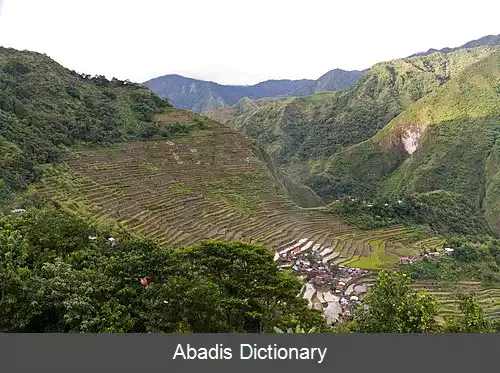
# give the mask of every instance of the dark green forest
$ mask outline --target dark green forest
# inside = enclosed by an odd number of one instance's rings
[[[271,252],[265,248],[240,242],[225,242],[209,241],[179,250],[173,250],[161,247],[152,242],[128,237],[116,237],[118,243],[110,245],[109,235],[89,225],[81,219],[55,209],[33,209],[19,217],[6,216],[0,217],[0,265],[1,269],[0,330],[4,332],[193,332],[270,332],[274,326],[285,328],[300,325],[307,328],[315,327],[320,331],[327,329],[320,311],[308,310],[306,301],[296,296],[303,285],[295,276],[280,273],[273,261]]]
[[[14,192],[39,179],[37,164],[60,162],[64,148],[82,145],[102,145],[134,139],[150,138],[162,132],[161,127],[180,127],[175,123],[167,124],[155,122],[154,115],[167,112],[171,106],[168,101],[159,97],[140,85],[115,79],[109,80],[102,76],[91,76],[67,70],[46,56],[33,52],[22,52],[12,49],[0,48],[0,198],[5,197]],[[182,129],[174,128],[172,132],[182,132]]]

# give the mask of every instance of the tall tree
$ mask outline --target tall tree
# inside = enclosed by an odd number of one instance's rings
[[[461,295],[460,300],[459,308],[462,314],[461,316],[451,318],[447,320],[446,331],[454,333],[487,333],[492,331],[492,327],[488,321],[484,317],[483,310],[473,295]]]
[[[415,291],[410,286],[411,280],[407,275],[396,272],[381,271],[378,276],[377,282],[374,288],[365,299],[365,306],[357,309],[353,320],[348,326],[351,332],[370,333],[423,333],[436,332],[440,329],[436,319],[438,309],[436,300],[426,294]]]

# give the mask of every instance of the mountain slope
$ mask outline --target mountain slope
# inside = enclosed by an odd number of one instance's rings
[[[419,255],[424,249],[414,233],[401,226],[365,231],[354,228],[322,208],[302,208],[292,201],[297,199],[313,207],[323,203],[310,189],[284,177],[264,150],[253,141],[223,125],[191,112],[171,108],[168,103],[142,87],[99,77],[81,76],[65,69],[47,57],[36,53],[2,50],[1,68],[2,96],[2,131],[6,138],[0,138],[2,170],[2,192],[7,186],[9,194],[2,202],[2,209],[44,207],[47,201],[53,201],[57,206],[107,229],[123,228],[130,234],[153,239],[162,244],[174,247],[189,245],[204,239],[216,238],[260,243],[271,249],[299,248],[317,252],[324,262],[351,263],[368,268],[383,268],[392,266],[400,255]],[[23,177],[30,165],[37,173],[36,178],[25,178],[16,191],[6,174]]]
[[[166,141],[136,141],[90,149],[74,149],[67,152],[64,166],[44,168],[44,178],[30,189],[30,197],[39,196],[43,199],[51,200],[75,214],[99,219],[100,225],[107,226],[118,221],[127,232],[152,239],[167,247],[180,247],[193,244],[205,239],[241,240],[262,245],[273,250],[291,250],[296,248],[313,253],[325,263],[352,265],[361,268],[390,268],[401,255],[420,255],[427,245],[418,233],[399,225],[381,229],[361,230],[348,225],[324,209],[305,209],[297,207],[290,199],[286,186],[279,182],[262,151],[250,140],[224,126],[215,124],[208,129],[195,131],[182,137]],[[442,239],[433,239],[434,247],[442,247]]]
[[[23,52],[12,49],[0,48],[0,172],[0,201],[8,200],[12,195],[40,178],[39,165],[61,162],[66,148],[107,145],[135,140],[170,139],[184,136],[193,131],[206,129],[220,125],[198,114],[172,108],[168,101],[161,98],[140,85],[115,80],[109,81],[101,76],[92,77],[70,71],[44,55],[32,52]],[[310,208],[322,203],[321,199],[309,189],[291,181],[277,171],[272,170],[277,182],[282,184]],[[269,167],[273,167],[269,160]]]
[[[427,51],[414,54],[408,57],[426,56],[430,54],[439,52],[440,53],[448,53],[463,49],[467,49],[474,48],[482,46],[500,46],[500,35],[488,35],[478,39],[470,41],[458,47],[451,48],[447,47],[439,50],[431,48]]]
[[[230,113],[226,116],[227,123],[233,128],[259,141],[269,154],[273,156],[279,166],[303,180],[308,179],[309,173],[316,174],[315,170],[326,158],[367,139],[374,135],[407,107],[438,88],[465,68],[491,53],[494,48],[483,47],[446,54],[435,54],[428,56],[379,63],[366,72],[355,86],[339,92],[326,92],[307,97],[285,99],[263,105],[253,105],[248,102],[232,113],[237,115],[232,119]],[[309,181],[313,187],[321,191],[323,187],[320,179]],[[212,113],[208,114],[213,117],[218,117]]]
[[[0,159],[0,187],[6,195],[37,179],[38,175],[36,164],[60,161],[61,149],[78,144],[105,144],[132,139],[145,138],[161,133],[168,137],[170,131],[177,131],[181,128],[173,128],[171,123],[156,122],[153,116],[172,110],[170,104],[139,85],[116,80],[109,81],[101,76],[92,77],[75,73],[64,68],[46,56],[32,52],[22,52],[12,49],[0,48],[0,145],[2,152]]]
[[[336,69],[325,74],[317,80],[269,80],[250,86],[238,86],[222,85],[212,82],[199,80],[183,77],[179,75],[168,75],[152,79],[145,83],[152,91],[167,99],[176,107],[204,113],[215,109],[229,107],[237,103],[240,99],[247,97],[254,100],[271,97],[284,97],[307,96],[316,92],[340,90],[352,86],[361,76],[363,71],[347,71]]]
[[[317,81],[314,93],[318,93],[322,92],[343,90],[352,86],[359,80],[365,71],[347,71],[339,69],[335,69],[329,71],[319,78]]]
[[[339,194],[350,193],[366,197],[378,195],[394,198],[402,195],[442,189],[462,194],[476,207],[484,210],[492,229],[499,233],[500,227],[498,223],[500,201],[498,172],[499,166],[497,141],[500,134],[500,51],[497,47],[494,52],[468,67],[441,87],[410,106],[371,139],[351,147],[332,157],[327,163],[326,170],[322,175],[325,187],[320,194],[332,198]]]

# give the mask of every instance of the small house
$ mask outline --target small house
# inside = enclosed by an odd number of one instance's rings
[[[18,214],[26,211],[25,209],[17,208],[15,210],[14,208],[11,212],[11,213],[16,214]]]
[[[406,257],[400,257],[399,260],[399,264],[412,264],[413,262],[410,258]]]

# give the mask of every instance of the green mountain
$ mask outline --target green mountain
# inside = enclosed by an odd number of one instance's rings
[[[499,216],[500,212],[498,140],[500,133],[500,50],[496,49],[493,53],[468,67],[441,87],[410,106],[380,131],[371,139],[351,147],[327,160],[325,171],[322,176],[329,180],[329,191],[323,189],[323,195],[330,193],[332,197],[344,191],[367,197],[377,195],[394,198],[399,196],[436,190],[448,190],[465,196],[471,204],[484,211],[491,228],[500,234]]]
[[[478,167],[470,167],[476,162],[485,162],[485,155],[492,149],[496,120],[493,114],[499,112],[498,100],[494,76],[484,82],[474,74],[477,69],[489,69],[493,75],[499,71],[494,58],[499,49],[494,47],[481,47],[444,54],[440,53],[379,63],[368,70],[356,85],[344,91],[318,94],[308,97],[287,99],[256,106],[247,102],[243,111],[224,118],[230,126],[258,140],[284,171],[310,186],[326,201],[345,195],[355,195],[373,198],[377,196],[387,197],[442,188],[465,194],[479,208],[484,208],[491,221],[495,215],[483,203],[491,206],[496,203],[491,195],[497,186],[490,175],[483,175]],[[408,151],[413,152],[415,138],[409,130],[398,143],[394,135],[407,116],[425,113],[424,119],[412,120],[412,128],[423,128],[423,124],[454,121],[452,125],[436,127],[435,131],[464,131],[467,142],[444,157],[437,149],[416,153],[407,161]],[[451,173],[441,172],[444,168],[463,163],[464,174],[457,168]],[[466,145],[471,146],[476,156],[469,158]],[[483,125],[468,126],[472,117]],[[445,97],[446,92],[457,85],[461,87]],[[475,87],[476,78],[485,85]],[[435,157],[435,165],[430,167],[430,158]],[[437,182],[440,177],[447,178],[448,182]],[[452,113],[462,113],[462,117],[455,118]],[[458,183],[459,176],[461,187],[450,187]],[[476,194],[481,185],[485,191]],[[430,131],[426,139],[433,139]],[[435,137],[447,135],[437,132]],[[488,165],[495,156],[492,152]],[[368,140],[373,137],[381,141]]]
[[[168,75],[151,79],[144,84],[154,92],[168,99],[175,107],[203,113],[217,109],[230,107],[245,97],[255,100],[271,97],[286,97],[305,96],[324,91],[335,91],[347,88],[356,83],[362,75],[364,71],[347,71],[339,69],[335,69],[326,73],[317,80],[270,80],[249,86],[223,85],[214,82],[198,80],[184,77],[179,75]]]
[[[40,179],[40,165],[63,162],[68,149],[104,146],[136,140],[166,140],[183,136],[193,131],[208,129],[219,124],[197,114],[175,109],[166,101],[140,85],[114,79],[110,81],[102,76],[93,77],[68,70],[46,56],[38,53],[0,48],[0,176],[0,198],[7,201],[15,192]],[[275,182],[281,183],[304,203],[314,206],[322,203],[320,198],[307,188],[294,182],[279,174],[280,180],[269,180],[270,187]],[[270,170],[272,175],[278,177],[278,170]],[[256,150],[263,158],[267,156],[260,150]]]
[[[461,46],[453,48],[447,47],[439,50],[432,48],[425,52],[422,52],[411,55],[410,58],[413,57],[428,55],[436,52],[443,53],[448,53],[456,51],[462,49],[469,49],[482,46],[500,46],[500,35],[488,35],[481,38],[467,42]]]
[[[158,97],[139,85],[114,79],[110,81],[101,76],[92,77],[67,70],[46,56],[32,52],[22,52],[12,49],[0,48],[0,146],[2,150],[0,158],[0,170],[1,190],[4,195],[24,187],[38,178],[37,164],[61,161],[61,149],[79,144],[106,144],[140,138],[148,138],[160,133],[165,134],[176,130],[170,124],[155,120],[154,115],[168,111],[171,106],[167,101]]]
[[[285,99],[262,105],[252,105],[249,101],[235,110],[236,116],[227,121],[232,127],[258,140],[277,161],[281,165],[288,169],[304,169],[304,163],[321,160],[338,152],[347,147],[368,139],[411,104],[435,90],[465,68],[491,53],[493,48],[484,48],[462,51],[449,54],[436,54],[428,56],[380,63],[369,69],[356,85],[349,89],[338,92],[328,92],[306,97]]]

